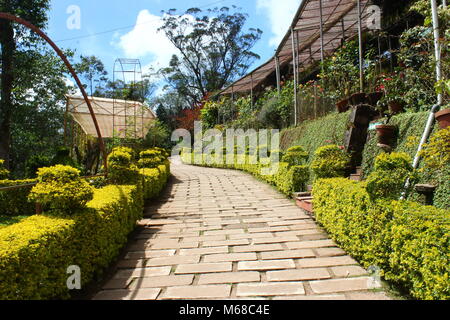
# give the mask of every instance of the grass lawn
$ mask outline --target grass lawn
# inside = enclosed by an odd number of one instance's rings
[[[26,218],[30,216],[6,216],[0,215],[0,229],[16,223],[17,223]]]

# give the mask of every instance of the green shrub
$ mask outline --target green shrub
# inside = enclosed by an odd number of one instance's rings
[[[304,165],[300,166],[295,165],[293,166],[286,162],[282,162],[279,164],[279,168],[276,180],[276,184],[279,190],[283,193],[290,196],[294,192],[299,192],[305,190],[306,184],[309,178],[309,171],[308,167]]]
[[[115,184],[129,184],[136,183],[139,179],[139,171],[136,165],[132,164],[132,155],[129,153],[122,150],[113,150],[108,156],[107,160],[108,162],[108,177],[110,181]]]
[[[3,180],[8,179],[10,173],[4,166],[4,162],[5,162],[4,160],[0,159],[0,180]]]
[[[93,200],[88,203],[86,208],[74,215],[67,211],[64,216],[59,217],[42,215],[37,215],[27,218],[16,224],[0,229],[0,295],[0,299],[5,300],[54,299],[69,298],[69,291],[66,284],[68,275],[67,268],[72,265],[78,265],[81,270],[81,283],[83,287],[92,280],[100,277],[108,266],[118,255],[120,250],[127,242],[127,236],[134,228],[137,220],[141,218],[143,205],[142,194],[139,186],[110,186],[95,190]]]
[[[411,158],[415,156],[419,142],[423,132],[429,113],[427,112],[419,112],[417,113],[403,113],[392,117],[390,123],[399,127],[399,133],[397,143],[394,150],[396,152],[406,152]],[[435,207],[446,209],[450,208],[450,194],[449,181],[450,164],[442,165],[439,170],[426,168],[426,161],[421,161],[419,167],[419,178],[418,183],[426,183],[437,184],[437,188],[435,192],[434,203]],[[369,174],[373,171],[375,159],[382,151],[377,145],[377,139],[375,130],[369,130],[368,141],[364,149],[362,166],[363,170],[363,177],[367,178]],[[415,200],[419,200],[420,196],[415,192],[411,192],[408,199]],[[440,131],[436,123],[433,130],[435,133]],[[439,150],[445,150],[445,147]]]
[[[45,168],[40,168],[38,171],[37,185],[33,187],[28,197],[32,201],[42,204],[43,206],[55,210],[52,212],[61,214],[62,211],[68,211],[83,208],[88,201],[92,199],[94,189],[84,180],[80,176],[80,171],[69,166],[57,165],[56,166]]]
[[[314,173],[316,178],[323,178],[344,177],[347,169],[350,165],[350,159],[346,152],[336,145],[327,145],[322,147],[318,148],[314,154],[314,158],[311,164],[311,168]]]
[[[76,168],[80,168],[79,164],[70,156],[70,152],[69,148],[65,147],[61,147],[57,149],[56,153],[51,162],[52,165],[61,165],[70,166]]]
[[[23,215],[30,215],[34,214],[35,210],[35,204],[28,201],[28,196],[33,186],[28,187],[4,191],[0,191],[0,215],[14,216]],[[20,185],[25,185],[32,184],[37,181],[33,179],[28,179],[26,180],[0,180],[0,187],[10,187]]]
[[[411,164],[412,160],[406,153],[384,153],[379,155],[376,159],[374,168],[376,169],[369,175],[367,182],[367,190],[372,199],[398,199],[401,195],[404,189],[405,183],[410,178],[410,185],[414,185],[416,178]]]
[[[381,269],[381,276],[406,290],[414,297],[420,299],[450,299],[450,291],[449,280],[450,268],[448,262],[450,238],[450,228],[449,211],[408,201],[373,201],[366,190],[364,182],[357,182],[342,178],[316,180],[313,189],[315,216],[340,246],[366,267],[377,266]]]
[[[290,163],[288,164],[292,166],[299,165],[303,165],[307,159],[308,157],[308,153],[300,146],[295,146],[288,149],[282,158],[282,161],[285,162]]]
[[[165,158],[161,151],[152,149],[148,150],[145,150],[140,153],[140,158],[138,162],[139,167],[142,168],[155,168],[162,164],[164,162]]]
[[[164,164],[160,165],[156,168],[143,168],[140,172],[143,178],[143,189],[144,199],[151,199],[159,195],[162,190],[166,184],[170,173],[170,165],[167,160]]]

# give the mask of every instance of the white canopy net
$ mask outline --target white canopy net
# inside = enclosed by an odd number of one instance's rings
[[[155,120],[156,116],[150,108],[144,104],[136,101],[131,101],[112,99],[93,97],[89,97],[96,118],[103,138],[111,138],[115,137],[124,138],[144,138],[148,132],[150,123]],[[80,126],[85,133],[90,136],[97,137],[97,132],[88,107],[83,97],[77,96],[67,96],[67,111]]]

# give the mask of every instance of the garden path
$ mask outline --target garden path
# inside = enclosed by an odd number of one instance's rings
[[[142,300],[167,299],[389,299],[384,290],[369,277],[366,271],[332,241],[324,230],[317,225],[314,220],[291,201],[267,184],[257,180],[250,175],[239,171],[189,166],[173,160],[171,181],[158,202],[152,202],[146,207],[143,220],[139,222],[140,227],[126,249],[126,254],[116,265],[112,277],[103,285],[102,290],[95,295],[93,299],[131,299]]]

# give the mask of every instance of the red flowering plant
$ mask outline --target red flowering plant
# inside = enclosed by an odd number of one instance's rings
[[[387,109],[387,106],[392,103],[398,103],[403,105],[405,104],[404,95],[407,90],[405,87],[404,74],[402,71],[397,71],[387,75],[381,75],[378,82],[376,87],[376,91],[384,92],[383,98],[379,101],[377,106],[379,111],[384,113]]]

